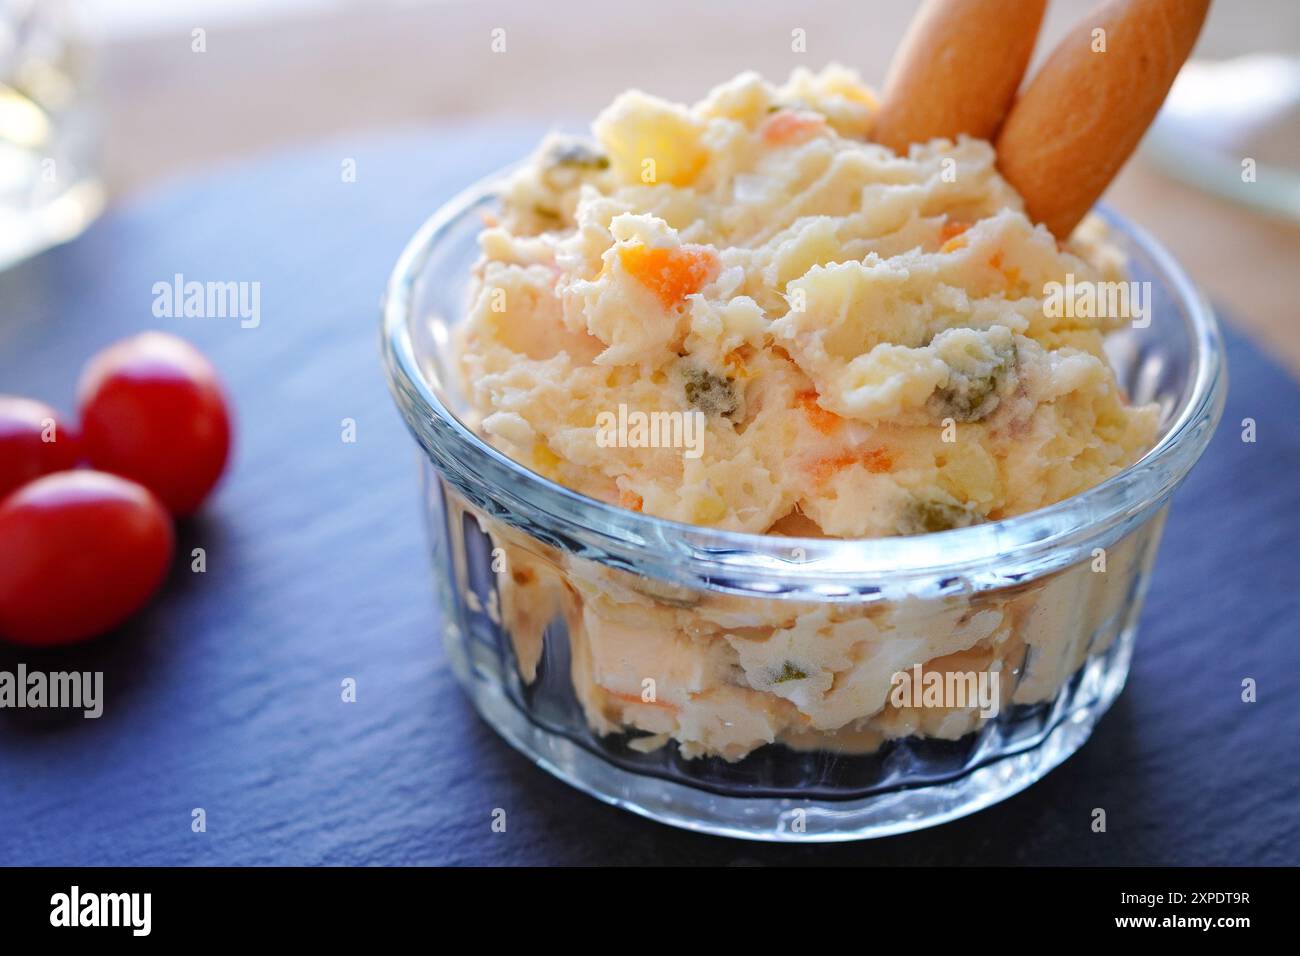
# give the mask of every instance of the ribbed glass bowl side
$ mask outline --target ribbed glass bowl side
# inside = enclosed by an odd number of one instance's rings
[[[1163,522],[1163,512],[1131,533],[1115,550],[1116,568],[1076,605],[1077,577],[1094,577],[1087,564],[1040,587],[1032,584],[1006,600],[1054,613],[1048,633],[1016,636],[1002,668],[1005,700],[999,714],[953,739],[908,736],[866,742],[868,750],[808,749],[761,743],[737,761],[719,755],[689,757],[673,740],[645,751],[646,731],[621,727],[602,734],[590,718],[592,690],[584,680],[611,610],[598,599],[583,606],[590,580],[538,538],[537,546],[475,509],[431,464],[424,464],[424,496],[447,658],[482,716],[508,741],[553,774],[596,797],[666,823],[704,832],[761,840],[825,842],[881,836],[930,826],[986,807],[1030,785],[1080,747],[1125,684],[1138,616]],[[678,590],[673,603],[644,606],[645,640],[662,644],[665,615],[675,615],[690,596]],[[661,693],[669,693],[670,674],[655,673]],[[750,614],[764,613],[759,601],[746,597]]]

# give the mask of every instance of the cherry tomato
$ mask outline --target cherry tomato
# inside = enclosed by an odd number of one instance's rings
[[[40,401],[14,396],[0,395],[0,499],[27,482],[44,474],[74,468],[79,457],[77,436],[54,409]]]
[[[215,369],[199,351],[183,340],[162,332],[147,332],[112,345],[94,357],[85,368],[78,389],[84,453],[94,467],[132,479],[148,487],[175,516],[186,516],[197,510],[219,478],[227,460],[231,437],[231,425],[226,400]]]
[[[47,646],[73,643],[107,631],[138,610],[159,587],[171,562],[174,540],[170,517],[154,496],[142,486],[113,475],[89,470],[58,472],[32,481],[0,502],[0,636],[21,644]]]

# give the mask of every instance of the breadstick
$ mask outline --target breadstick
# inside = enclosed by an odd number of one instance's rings
[[[1161,106],[1174,79],[1194,45],[1206,15],[1210,0],[1113,0],[1099,7],[1069,31],[1012,107],[996,143],[1000,172],[1023,196],[1029,217],[1044,224],[1059,238],[1066,238],[1110,183],[1135,148]]]
[[[959,133],[990,140],[1006,116],[1031,56],[1047,0],[926,0],[913,20],[893,60],[875,122],[873,139],[904,155],[910,145],[937,137],[955,138]]]

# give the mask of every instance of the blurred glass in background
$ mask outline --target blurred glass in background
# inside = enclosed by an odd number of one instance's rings
[[[0,270],[35,252],[79,234],[96,216],[103,205],[103,192],[98,173],[98,125],[89,95],[89,53],[74,4],[68,0],[0,0]]]
[[[1300,56],[1260,53],[1224,60],[1193,60],[1181,71],[1149,139],[1149,155],[1165,172],[1185,182],[1262,211],[1300,220]]]

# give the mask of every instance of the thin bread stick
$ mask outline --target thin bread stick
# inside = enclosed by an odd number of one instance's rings
[[[1067,237],[1111,182],[1144,135],[1196,41],[1209,6],[1209,0],[1113,0],[1100,6],[1068,32],[1013,106],[996,141],[1000,172],[1023,196],[1029,217],[1046,225],[1059,238]]]

